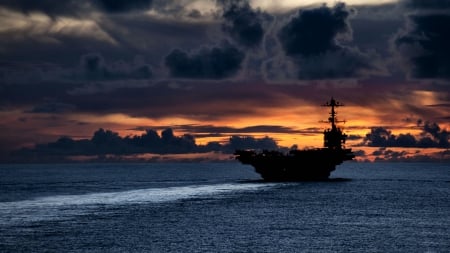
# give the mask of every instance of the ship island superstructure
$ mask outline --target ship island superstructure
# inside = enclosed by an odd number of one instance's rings
[[[336,124],[343,121],[338,121],[337,116],[336,108],[344,105],[332,98],[322,106],[330,107],[329,119],[326,122],[330,124],[330,128],[323,131],[324,143],[322,148],[306,149],[300,150],[296,149],[292,149],[285,153],[278,150],[264,150],[260,151],[254,150],[236,150],[234,154],[236,159],[244,164],[253,166],[256,172],[260,174],[264,181],[315,181],[328,180],[331,172],[335,170],[337,165],[341,164],[345,161],[352,160],[355,156],[350,148],[345,148],[345,143],[347,136]]]

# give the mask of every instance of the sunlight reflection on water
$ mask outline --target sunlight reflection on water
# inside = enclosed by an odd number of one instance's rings
[[[198,185],[177,187],[159,188],[143,189],[117,192],[97,193],[77,195],[61,195],[36,198],[37,199],[9,202],[0,202],[0,224],[4,225],[14,223],[48,220],[57,220],[69,218],[70,216],[83,214],[96,207],[104,205],[118,205],[167,202],[185,199],[212,196],[219,196],[227,193],[245,191],[252,191],[272,186],[274,184],[246,183],[227,183],[229,184],[205,185]]]

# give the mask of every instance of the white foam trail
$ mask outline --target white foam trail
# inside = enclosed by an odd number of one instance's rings
[[[250,191],[272,186],[274,184],[261,184],[251,183],[245,184],[229,183],[231,184],[202,185],[162,188],[155,188],[134,190],[118,192],[96,193],[77,195],[61,195],[37,198],[36,199],[10,202],[0,202],[0,225],[22,224],[27,222],[49,220],[65,219],[77,215],[82,215],[100,206],[111,205],[122,205],[131,204],[168,202],[197,197],[216,195],[239,191]]]

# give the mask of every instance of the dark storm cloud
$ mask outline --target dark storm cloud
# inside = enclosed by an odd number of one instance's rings
[[[60,1],[50,0],[2,0],[0,3],[0,7],[3,7],[25,13],[34,12],[42,12],[48,14],[49,16],[64,15],[72,15],[78,13],[83,7],[86,2],[83,0],[64,0]]]
[[[250,136],[246,136],[242,137],[238,136],[232,136],[229,140],[229,144],[231,148],[230,152],[234,152],[234,150],[239,149],[257,149],[274,150],[278,149],[278,146],[276,142],[271,138],[266,136],[266,137],[258,139]]]
[[[450,9],[450,1],[448,0],[403,0],[403,2],[404,6],[411,9],[432,10],[441,10]]]
[[[9,84],[0,83],[0,106],[11,106],[29,111],[36,107],[41,107],[46,104],[56,102],[72,105],[77,113],[91,113],[97,115],[112,113],[122,113],[135,117],[147,117],[155,119],[183,115],[195,115],[196,119],[215,120],[228,117],[243,117],[263,108],[282,106],[285,101],[279,99],[279,94],[288,94],[294,96],[300,96],[304,91],[293,86],[283,87],[272,85],[262,89],[260,83],[248,82],[216,81],[212,82],[200,80],[171,80],[157,81],[153,79],[147,80],[134,80],[130,79],[116,80],[88,80],[81,71],[77,75],[78,82],[65,80],[55,81],[29,82]],[[275,131],[283,131],[283,129],[271,129]],[[269,126],[268,132],[272,131]]]
[[[14,152],[12,159],[32,159],[30,161],[48,161],[48,159],[60,159],[66,156],[89,155],[87,156],[112,154],[115,155],[126,155],[147,153],[162,154],[180,154],[217,151],[227,153],[232,153],[237,149],[279,149],[276,141],[269,137],[260,138],[256,138],[248,136],[231,136],[226,144],[222,144],[215,142],[211,142],[205,145],[197,145],[194,135],[186,134],[179,136],[175,136],[171,128],[164,129],[159,135],[155,130],[147,129],[141,136],[132,136],[120,137],[118,133],[100,128],[93,135],[90,139],[75,140],[69,137],[61,137],[57,141],[43,144],[38,144],[33,148],[23,148]]]
[[[296,59],[296,63],[299,65],[298,76],[299,79],[311,80],[318,79],[330,79],[353,78],[368,75],[375,66],[370,63],[375,55],[362,53],[358,49],[349,48],[341,50],[329,51],[323,54],[307,57],[300,57]]]
[[[353,32],[353,36],[352,45],[358,45],[359,50],[366,51],[373,50],[387,58],[391,56],[390,46],[389,42],[393,35],[397,33],[398,29],[403,25],[403,19],[398,17],[396,18],[373,18],[367,14],[363,17],[360,13],[360,8],[358,8],[358,14],[355,18],[350,20]],[[395,6],[391,6],[391,8],[395,8]]]
[[[410,66],[410,73],[413,78],[440,78],[449,79],[450,77],[450,46],[450,33],[447,31],[450,24],[450,14],[437,14],[435,15],[411,15],[407,18],[411,21],[410,28],[405,32],[398,36],[395,41],[395,45],[401,56]]]
[[[299,10],[298,14],[289,21],[279,32],[279,38],[286,54],[290,56],[299,56],[306,57],[323,54],[329,51],[335,51],[340,49],[340,46],[337,44],[336,39],[337,35],[341,34],[346,35],[351,33],[351,29],[347,20],[350,14],[350,12],[342,2],[331,8],[324,6],[319,8],[306,10]]]
[[[396,151],[388,149],[384,147],[373,152],[371,155],[375,156],[375,162],[450,162],[449,155],[448,151],[437,152],[433,155],[423,155],[417,152],[413,154],[411,154],[405,151]]]
[[[34,153],[44,157],[49,156],[84,155],[102,155],[109,154],[122,155],[144,153],[156,153],[160,154],[177,153],[191,153],[196,151],[195,138],[189,135],[178,136],[174,136],[173,131],[169,129],[162,131],[160,136],[156,131],[148,130],[140,136],[133,136],[121,137],[117,133],[110,130],[98,129],[93,135],[91,139],[74,140],[68,137],[60,137],[57,141],[44,144],[38,144],[33,148],[23,148],[15,153],[16,156],[32,156]]]
[[[116,62],[110,65],[106,65],[103,57],[99,54],[89,54],[81,56],[81,61],[82,73],[87,80],[115,80],[138,79],[148,79],[152,77],[152,70],[150,66],[146,64],[142,63],[138,64],[130,64],[123,61]]]
[[[91,54],[93,55],[86,55],[82,57],[81,64],[88,77],[95,79],[104,75],[105,69],[103,59],[100,55],[96,54]]]
[[[233,40],[242,45],[250,48],[255,47],[260,45],[264,36],[264,29],[262,24],[265,19],[269,19],[268,14],[263,13],[259,10],[254,10],[250,5],[249,0],[218,0],[218,2],[223,8],[223,12],[222,16],[225,22],[222,26],[223,31],[229,34]]]
[[[41,81],[35,82],[15,83],[11,84],[5,83],[0,83],[0,105],[11,106],[17,106],[20,108],[24,106],[29,106],[36,107],[35,112],[52,111],[51,106],[55,110],[61,112],[58,105],[48,105],[48,98],[58,98],[57,101],[64,101],[63,103],[68,105],[77,104],[75,103],[65,101],[67,95],[66,91],[79,87],[81,85],[71,82]]]
[[[261,112],[262,108],[267,108],[268,116],[272,107],[286,106],[286,101],[279,96],[298,97],[308,93],[308,87],[269,85],[262,88],[259,82],[239,81],[223,80],[225,81],[182,80],[154,81],[148,86],[122,87],[107,92],[85,93],[79,92],[80,95],[66,96],[66,101],[76,105],[78,110],[85,112],[102,113],[124,113],[131,116],[157,118],[184,115],[193,115],[198,120],[204,120],[213,121],[225,118],[235,119],[237,117],[246,117],[256,112]],[[318,97],[315,103],[323,99],[322,95],[313,92],[310,98]]]
[[[100,93],[109,93],[109,96],[101,97],[96,98],[104,104],[109,104],[121,95],[112,92],[115,90],[130,89],[137,88],[142,89],[149,86],[149,81],[152,80],[152,68],[146,63],[144,59],[138,56],[131,61],[107,61],[99,54],[93,53],[80,56],[79,65],[75,67],[65,68],[48,64],[9,64],[3,69],[0,63],[0,71],[3,75],[0,85],[0,105],[16,106],[19,108],[27,108],[31,107],[33,109],[25,109],[27,113],[69,113],[78,109],[87,108],[85,104],[90,100],[90,95],[94,95]],[[95,112],[97,108],[90,108]],[[145,100],[145,98],[138,96],[137,97]],[[122,99],[121,102],[128,102]]]
[[[375,55],[364,54],[356,48],[352,48],[341,44],[345,40],[349,41],[352,36],[352,31],[348,19],[355,11],[347,8],[344,3],[338,3],[331,8],[324,5],[318,8],[301,10],[285,25],[279,31],[278,36],[284,51],[287,56],[291,57],[298,66],[298,79],[331,79],[357,77],[365,74],[376,68],[372,62]]]
[[[165,57],[165,65],[169,68],[171,77],[186,78],[211,79],[221,79],[230,77],[236,74],[240,68],[241,64],[245,57],[245,54],[237,48],[229,44],[226,44],[221,47],[214,47],[210,48],[204,47],[197,52],[190,55],[188,53],[178,49],[173,50],[170,54]]]
[[[439,148],[440,147],[450,147],[450,142],[449,144],[450,138],[450,132],[444,129],[441,129],[439,125],[436,123],[425,122],[423,126],[423,131],[421,135],[424,137],[420,140],[426,140],[430,139],[429,135],[431,135],[431,139],[438,143]]]
[[[398,33],[395,39],[395,48],[406,66],[408,74],[414,78],[423,79],[450,79],[450,41],[450,34],[447,29],[450,25],[450,14],[448,11],[450,4],[450,0],[443,0],[441,1],[405,1],[403,2],[410,12],[407,16],[407,21],[406,28]]]
[[[59,1],[51,0],[4,0],[0,2],[0,6],[25,13],[34,12],[42,12],[50,16],[67,15],[85,15],[93,10],[92,5],[103,11],[111,13],[115,13],[139,10],[144,11],[150,9],[152,5],[152,0],[91,0],[93,1],[85,0],[63,0]]]
[[[102,9],[108,12],[118,13],[119,12],[125,12],[134,10],[138,10],[145,11],[151,8],[152,4],[152,0],[97,0],[93,2],[95,3]]]
[[[372,155],[376,156],[375,161],[379,162],[382,161],[403,161],[408,153],[405,151],[395,151],[384,148],[380,148],[380,149],[373,152]]]
[[[231,92],[229,90],[229,84],[219,83],[210,83],[206,86],[197,83],[201,81],[196,80],[195,83],[189,83],[181,82],[178,84],[171,82],[167,82],[155,83],[151,85],[137,87],[122,86],[108,92],[99,92],[98,89],[107,89],[108,87],[100,87],[90,86],[83,90],[79,89],[69,93],[74,96],[65,96],[66,101],[76,105],[77,109],[85,112],[104,113],[125,113],[131,116],[156,118],[165,117],[170,117],[174,115],[199,115],[196,117],[205,117],[214,119],[234,114],[240,114],[253,110],[253,108],[243,108],[235,101],[244,100],[254,100],[258,102],[256,97],[265,99],[270,103],[271,94],[267,94],[263,91],[250,94],[255,97],[250,97],[245,87],[238,87]],[[227,104],[234,104],[237,106],[222,106]]]
[[[447,131],[442,129],[435,123],[431,123],[427,122],[421,127],[423,127],[421,135],[417,138],[410,134],[400,134],[397,136],[392,134],[390,130],[380,127],[372,128],[370,133],[367,134],[364,141],[368,146],[375,147],[407,147],[430,148],[432,147],[437,148],[450,148],[450,133]]]
[[[56,102],[48,102],[50,103],[41,104],[36,106],[31,110],[26,112],[31,113],[47,113],[56,114],[70,112],[75,110],[76,109],[74,105],[64,103]]]
[[[372,128],[370,133],[366,135],[365,141],[368,141],[368,146],[379,147],[413,147],[417,145],[417,141],[416,141],[415,137],[410,134],[401,134],[398,136],[393,135],[390,131],[384,128],[379,127],[377,128]]]

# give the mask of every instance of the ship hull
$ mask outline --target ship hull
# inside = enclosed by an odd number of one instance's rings
[[[266,150],[259,152],[252,150],[235,150],[235,158],[244,164],[252,165],[257,173],[261,175],[264,180],[269,181],[308,181],[327,180],[331,172],[335,170],[336,166],[347,160],[352,160],[355,156],[352,151],[344,146],[347,136],[336,124],[343,121],[338,121],[336,116],[337,114],[335,108],[344,105],[331,98],[332,99],[323,106],[332,107],[329,113],[328,122],[331,124],[329,129],[324,130],[324,144],[323,148],[309,149],[302,150],[292,149],[286,154],[276,150],[270,151]]]
[[[242,163],[253,166],[256,172],[260,174],[262,178],[266,181],[316,181],[328,180],[331,172],[335,170],[337,165],[341,164],[344,160],[352,160],[354,156],[350,149],[344,149],[334,150],[326,148],[307,150],[293,150],[286,154],[276,151],[267,151],[257,152],[250,150],[237,150],[234,157]]]

